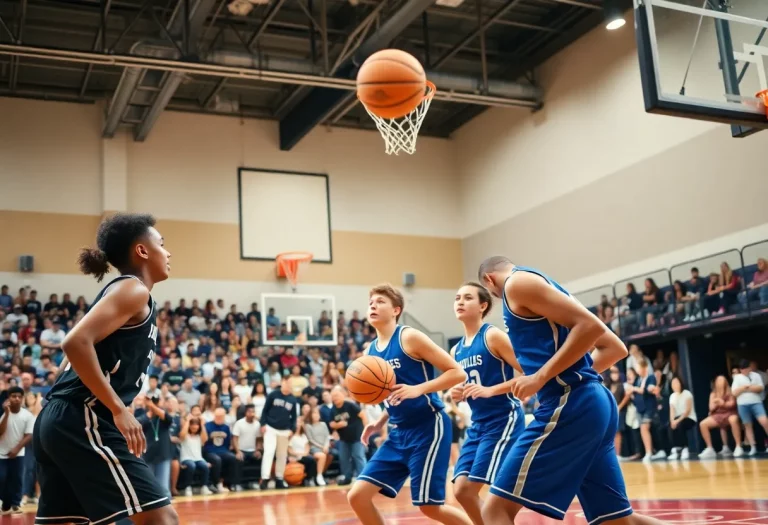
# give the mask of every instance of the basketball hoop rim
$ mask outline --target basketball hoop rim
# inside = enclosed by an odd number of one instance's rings
[[[422,104],[424,101],[431,100],[437,92],[437,89],[434,83],[426,79],[426,85],[427,91],[419,102],[416,108],[404,116],[409,115],[418,110],[418,106]],[[357,97],[361,104],[370,112],[369,108],[365,104],[359,97],[357,94]],[[396,120],[395,118],[391,120]]]
[[[764,90],[762,90],[756,93],[755,97],[759,99],[763,104],[765,106],[766,112],[766,116],[768,119],[768,89]]]
[[[275,259],[277,262],[286,261],[309,262],[313,259],[313,255],[311,252],[299,251],[292,251],[290,252],[284,252],[277,254]]]

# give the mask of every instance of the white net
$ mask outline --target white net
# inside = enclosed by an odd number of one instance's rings
[[[392,155],[397,155],[402,152],[409,154],[414,154],[419,130],[427,113],[436,90],[434,84],[427,82],[427,93],[417,108],[405,116],[397,119],[384,118],[376,115],[363,105],[368,113],[374,121],[384,140],[387,154]]]

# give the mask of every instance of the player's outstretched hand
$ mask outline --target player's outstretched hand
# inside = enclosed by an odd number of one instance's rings
[[[490,388],[486,387],[477,384],[471,383],[473,384],[468,384],[464,390],[464,395],[466,399],[470,398],[474,399],[483,398],[489,398],[494,396]]]
[[[146,451],[146,442],[142,426],[136,419],[126,406],[121,412],[114,416],[114,423],[126,440],[129,451],[133,454],[139,457]]]
[[[450,389],[450,395],[453,402],[458,403],[465,399],[465,389],[466,385],[462,383],[462,384],[457,385]]]
[[[397,384],[392,388],[392,392],[388,400],[389,404],[393,406],[397,406],[403,401],[409,399],[414,399],[424,394],[421,386],[415,385]]]
[[[511,391],[513,395],[519,399],[521,399],[535,395],[542,387],[544,383],[537,374],[535,374],[528,376],[526,375],[517,377],[511,381]]]

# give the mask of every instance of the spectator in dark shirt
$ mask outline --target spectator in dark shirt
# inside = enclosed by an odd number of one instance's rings
[[[309,397],[315,396],[319,401],[322,397],[324,390],[321,386],[318,385],[317,377],[313,374],[309,374],[309,386],[303,389],[302,396],[304,402],[308,402]]]
[[[224,483],[229,490],[237,491],[240,471],[240,463],[231,449],[231,431],[229,426],[226,422],[226,410],[220,407],[215,410],[214,419],[205,425],[208,439],[203,448],[204,459],[211,465],[210,474],[210,480],[212,485],[216,486],[223,475]]]
[[[57,294],[50,294],[49,302],[45,304],[44,311],[52,315],[58,314],[58,311],[60,307]]]
[[[170,367],[163,375],[162,382],[169,384],[169,390],[174,394],[178,392],[187,376],[184,370],[180,369],[180,358],[174,356],[169,359]]]
[[[40,316],[43,310],[43,306],[41,302],[37,299],[37,290],[31,290],[30,293],[29,298],[24,308],[24,313],[30,316]]]
[[[646,278],[644,284],[645,288],[645,292],[642,297],[643,303],[643,310],[646,316],[645,325],[650,328],[656,326],[656,314],[663,301],[663,297],[661,291],[652,278]]]
[[[652,458],[652,432],[651,428],[657,413],[657,382],[655,376],[651,371],[647,359],[641,359],[635,365],[638,377],[635,382],[634,389],[633,403],[637,411],[637,415],[641,424],[640,430],[645,452],[643,462],[651,462]]]
[[[261,468],[261,486],[262,490],[266,489],[271,473],[273,461],[275,461],[276,488],[288,488],[283,478],[287,461],[289,439],[296,429],[299,402],[291,393],[291,385],[289,377],[283,377],[280,388],[270,392],[266,399],[261,418],[264,449]]]
[[[8,293],[9,289],[8,285],[3,285],[0,289],[0,311],[4,310],[9,312],[13,304],[13,297]]]
[[[143,458],[153,471],[156,479],[169,498],[171,496],[170,489],[171,460],[173,456],[170,429],[173,419],[158,405],[160,401],[159,397],[146,399],[145,404],[146,411],[136,419],[142,424],[146,441],[146,451]]]
[[[643,300],[641,296],[637,292],[635,287],[633,283],[627,283],[626,288],[627,292],[626,296],[628,300],[628,304],[630,311],[635,311],[641,309],[643,305]]]
[[[340,464],[344,479],[339,485],[347,485],[351,483],[354,474],[360,475],[366,463],[366,448],[360,440],[366,423],[366,416],[364,411],[355,403],[346,399],[343,389],[339,386],[335,386],[332,391],[331,396],[333,404],[331,415],[330,428],[339,434],[339,444]]]
[[[61,306],[60,306],[62,310],[65,310],[69,318],[74,318],[77,312],[78,308],[76,304],[71,300],[71,295],[68,293],[64,293],[62,299]],[[32,294],[30,291],[30,301],[32,298]]]

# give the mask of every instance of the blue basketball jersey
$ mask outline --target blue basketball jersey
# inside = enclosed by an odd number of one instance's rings
[[[409,327],[398,325],[387,346],[382,349],[378,347],[378,338],[373,340],[368,349],[368,354],[374,356],[382,358],[390,364],[394,370],[397,384],[418,385],[434,379],[435,375],[434,367],[428,362],[411,357],[404,350],[402,344],[402,332]],[[401,427],[417,426],[425,421],[434,419],[433,414],[443,409],[444,405],[437,393],[431,393],[417,398],[405,400],[397,406],[390,406],[387,402],[385,406],[389,414],[389,420],[391,424]]]
[[[561,348],[569,334],[569,329],[559,325],[543,317],[527,318],[515,314],[510,309],[504,293],[503,306],[503,314],[505,325],[517,359],[526,375],[534,374]],[[589,352],[570,367],[547,383],[538,393],[539,400],[550,396],[561,397],[564,385],[574,385],[587,381],[601,381],[601,377],[592,367],[593,362]],[[514,267],[510,275],[520,271],[529,272],[540,276],[559,291],[570,296],[568,292],[556,282],[537,270],[525,267]]]
[[[514,374],[513,368],[502,359],[494,355],[488,347],[486,339],[487,330],[493,326],[487,323],[482,326],[469,345],[467,345],[464,336],[455,347],[455,359],[468,375],[468,383],[475,383],[484,386],[494,386],[505,382],[513,378]],[[472,411],[472,422],[481,424],[494,421],[505,421],[511,411],[515,409],[519,403],[517,399],[511,394],[475,399],[469,398],[467,401]]]

